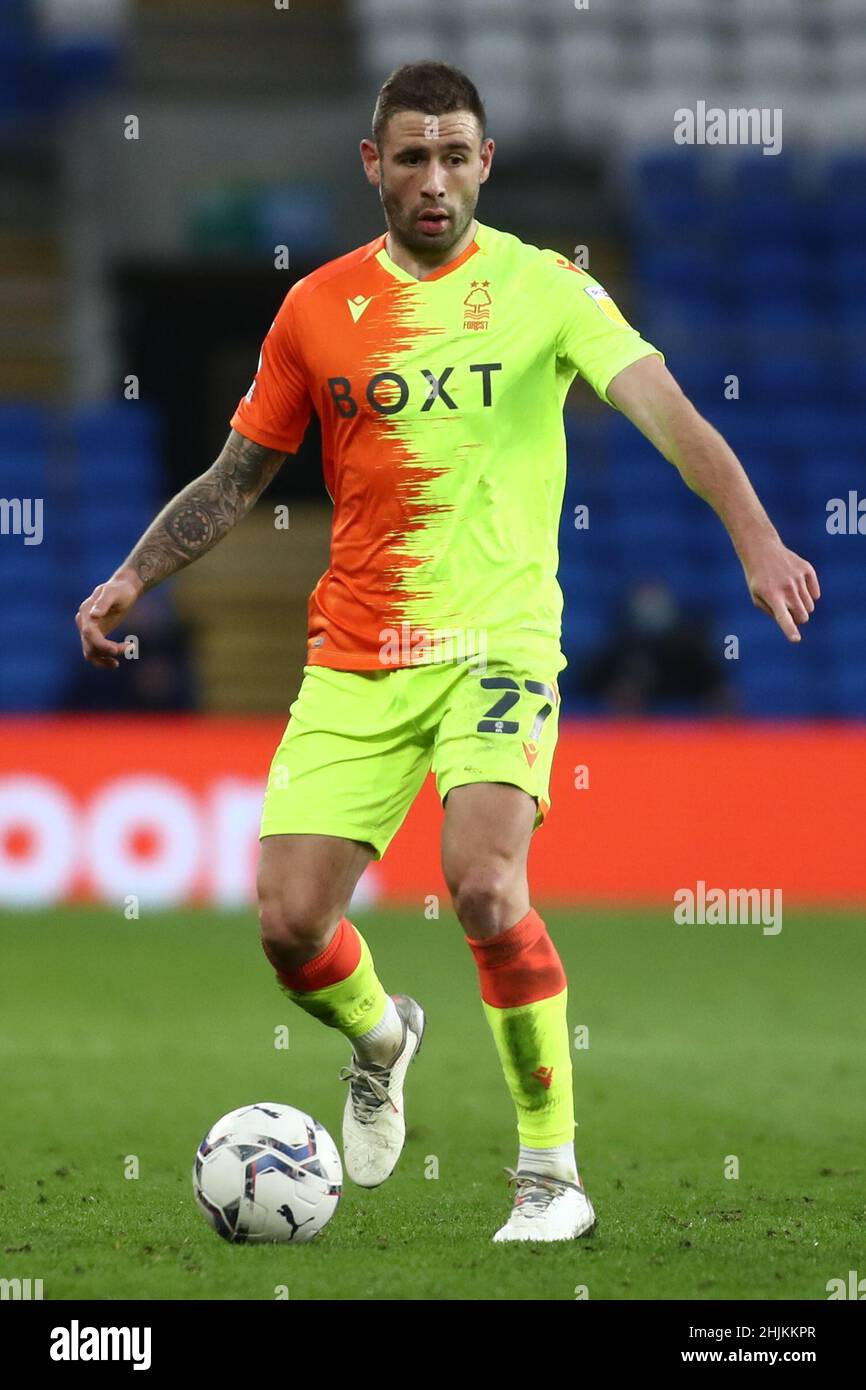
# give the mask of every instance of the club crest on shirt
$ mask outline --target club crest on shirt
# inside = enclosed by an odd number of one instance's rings
[[[470,291],[464,299],[464,314],[463,327],[473,330],[486,330],[489,325],[491,297],[488,291],[489,280],[480,281],[472,280]]]

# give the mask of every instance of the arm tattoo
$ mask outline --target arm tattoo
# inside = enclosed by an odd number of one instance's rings
[[[136,570],[146,591],[186,566],[213,547],[248,511],[276,474],[286,454],[259,445],[232,430],[220,455],[210,469],[192,482],[171,500],[140,539],[123,566]]]

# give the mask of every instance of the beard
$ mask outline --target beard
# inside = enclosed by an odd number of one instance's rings
[[[433,236],[420,230],[416,220],[423,209],[423,204],[407,210],[382,182],[380,186],[380,197],[389,231],[398,239],[403,246],[415,253],[434,250],[438,253],[451,249],[464,235],[473,218],[478,199],[478,192],[469,195],[455,205],[443,204],[450,216],[441,233]]]

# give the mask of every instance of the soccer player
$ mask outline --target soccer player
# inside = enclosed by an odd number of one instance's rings
[[[330,564],[311,595],[305,673],[272,765],[264,803],[258,889],[263,947],[284,989],[299,1006],[352,1043],[343,1129],[346,1171],[360,1186],[376,1187],[392,1173],[405,1140],[403,1082],[424,1035],[425,1013],[412,997],[385,993],[367,943],[345,913],[366,864],[382,857],[432,766],[443,807],[442,865],[455,910],[476,963],[483,1006],[516,1111],[519,1153],[511,1178],[513,1209],[493,1240],[557,1241],[587,1235],[596,1219],[576,1161],[566,975],[544,922],[530,902],[526,853],[550,806],[549,782],[560,708],[557,674],[563,669],[557,539],[567,461],[561,408],[576,374],[638,427],[721,517],[742,564],[750,596],[796,642],[820,594],[814,570],[783,544],[730,448],[685,398],[657,350],[628,325],[598,282],[563,256],[476,221],[474,211],[495,154],[480,96],[470,79],[444,63],[403,64],[383,84],[361,153],[366,178],[379,191],[388,231],[294,283],[265,338],[255,379],[231,419],[231,432],[217,462],[166,505],[114,576],[84,600],[77,617],[85,656],[97,666],[117,668],[124,645],[106,638],[142,593],[208,551],[246,513],[302,439],[314,408],[322,421],[324,479],[334,507]],[[470,1061],[458,1084],[473,1084]]]

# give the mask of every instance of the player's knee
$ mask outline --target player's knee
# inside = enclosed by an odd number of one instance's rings
[[[473,930],[486,934],[503,930],[511,924],[509,918],[514,892],[513,876],[505,865],[475,866],[461,875],[450,887],[454,909],[465,930],[471,935]]]
[[[306,893],[301,889],[290,893],[259,891],[259,917],[262,945],[266,955],[277,968],[293,969],[312,959],[324,949],[341,914],[328,899],[319,892]]]

